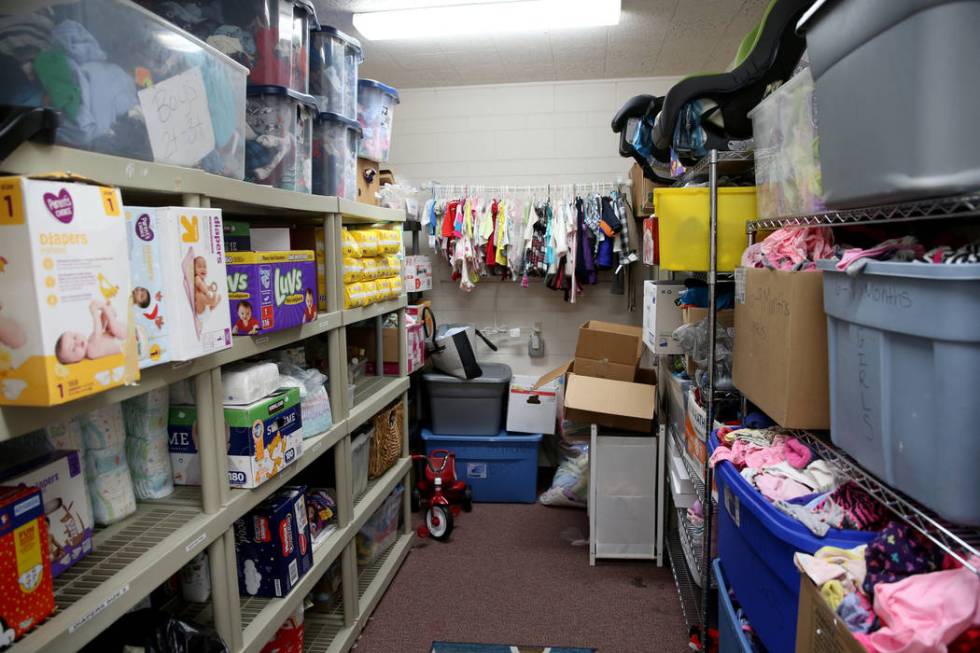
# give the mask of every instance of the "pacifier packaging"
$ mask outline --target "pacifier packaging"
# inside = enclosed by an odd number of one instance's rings
[[[125,219],[118,189],[59,178],[0,177],[0,405],[54,406],[138,379],[135,343],[129,317],[130,275]]]
[[[226,265],[221,210],[190,207],[161,207],[156,209],[156,221],[160,244],[160,259],[162,276],[170,314],[170,341],[171,361],[185,361],[231,347],[231,328],[226,280]]]

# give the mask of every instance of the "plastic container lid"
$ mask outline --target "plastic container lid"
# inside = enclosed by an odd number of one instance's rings
[[[903,262],[869,261],[862,270],[857,279],[865,275],[875,275],[922,279],[941,281],[980,281],[980,264],[938,264]],[[845,273],[837,269],[837,260],[823,259],[816,262],[817,268],[822,271],[836,272],[841,274]]]
[[[355,130],[358,134],[362,134],[363,131],[360,125],[357,121],[333,112],[320,112],[316,118],[320,120],[325,120],[342,123],[349,128]]]
[[[293,0],[294,5],[295,5],[306,10],[310,17],[311,23],[311,29],[319,28],[319,22],[316,13],[315,7],[311,0]]]
[[[436,372],[423,373],[423,377],[426,382],[445,383],[474,384],[502,384],[509,383],[512,375],[510,365],[499,363],[479,363],[483,373],[481,377],[467,380],[461,379],[457,377]]]
[[[359,88],[363,86],[364,87],[374,88],[378,89],[394,98],[396,103],[400,103],[399,92],[394,88],[379,81],[368,79],[359,79],[358,84]]]
[[[362,51],[362,47],[359,40],[332,26],[323,25],[315,29],[311,29],[311,32],[325,33],[336,37],[344,41],[358,50],[360,54]]]
[[[287,87],[276,85],[248,85],[246,91],[247,96],[264,96],[269,95],[286,96],[317,109],[318,105],[313,96],[296,91]]]
[[[478,446],[482,444],[492,444],[511,445],[515,443],[539,443],[543,438],[543,434],[511,433],[502,429],[498,434],[487,436],[468,435],[434,434],[428,429],[422,428],[421,433],[422,440],[436,443],[445,442],[461,443],[465,445]]]

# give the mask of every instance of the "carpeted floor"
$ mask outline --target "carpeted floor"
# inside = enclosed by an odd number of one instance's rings
[[[601,561],[595,569],[588,566],[588,546],[574,546],[562,540],[563,531],[587,532],[586,511],[549,508],[539,505],[476,504],[472,513],[461,515],[449,544],[419,539],[373,615],[356,646],[356,653],[428,653],[433,640],[528,645],[594,647],[601,653],[679,653],[686,650],[686,630],[669,568],[650,563]]]

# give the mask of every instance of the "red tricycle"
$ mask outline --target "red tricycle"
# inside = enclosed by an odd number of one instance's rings
[[[416,454],[412,456],[415,461],[425,461],[424,471],[411,493],[411,503],[413,512],[418,512],[424,504],[428,506],[424,523],[418,527],[417,534],[421,537],[430,537],[442,541],[448,540],[454,527],[453,518],[459,511],[460,507],[468,513],[472,510],[472,489],[463,481],[457,478],[455,464],[455,454],[447,450],[433,450],[428,456]]]

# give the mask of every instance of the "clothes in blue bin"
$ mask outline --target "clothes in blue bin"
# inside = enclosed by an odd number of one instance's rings
[[[869,543],[865,552],[866,574],[863,583],[863,588],[868,597],[874,597],[874,587],[880,583],[894,583],[912,575],[942,570],[945,556],[944,552],[922,536],[909,525],[892,522],[882,529],[875,539]]]

